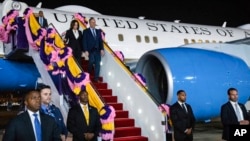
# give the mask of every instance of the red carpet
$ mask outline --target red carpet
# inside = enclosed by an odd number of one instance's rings
[[[112,106],[113,106],[116,111],[115,126],[115,131],[114,140],[112,141],[148,141],[148,138],[141,135],[141,128],[139,127],[135,127],[135,120],[131,118],[129,118],[129,111],[123,110],[123,104],[118,102],[119,97],[115,96],[112,95],[112,89],[108,89],[108,84],[104,82],[103,81],[103,80],[101,76],[99,80],[103,82],[99,83],[93,83],[104,101],[108,104]],[[83,61],[83,69],[86,68],[86,61]],[[91,72],[90,76],[91,80],[93,78],[92,74]]]

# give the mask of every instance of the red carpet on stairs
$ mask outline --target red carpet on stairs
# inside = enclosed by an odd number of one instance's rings
[[[137,127],[135,127],[135,123],[134,119],[130,118],[129,117],[129,111],[127,111],[123,110],[123,105],[122,103],[118,103],[118,97],[112,95],[112,90],[107,88],[108,87],[104,88],[105,83],[101,82],[103,83],[94,83],[94,84],[102,97],[105,101],[107,104],[111,105],[115,108],[116,112],[115,125],[115,130],[114,141],[148,141],[148,138],[146,137],[141,136],[141,128]]]
[[[100,79],[101,83],[93,83],[100,94],[106,103],[112,106],[113,106],[116,111],[115,126],[115,131],[114,140],[112,141],[148,141],[148,138],[141,135],[141,128],[139,127],[135,127],[135,120],[131,118],[129,118],[129,111],[123,110],[123,104],[118,102],[118,97],[112,95],[112,89],[108,89],[108,84],[104,82],[103,81],[102,77],[100,77]],[[83,61],[83,68],[86,71],[84,68],[87,68],[87,61]],[[93,77],[91,72],[90,76],[91,74],[90,78],[94,78]]]

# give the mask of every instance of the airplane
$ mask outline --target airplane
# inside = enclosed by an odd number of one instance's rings
[[[250,58],[246,55],[250,53],[248,40],[250,36],[250,29],[233,28],[224,26],[214,26],[162,21],[105,15],[85,7],[81,7],[82,13],[88,20],[91,16],[96,19],[97,27],[105,32],[105,43],[114,51],[121,51],[124,56],[124,62],[134,72],[140,73],[146,80],[147,89],[153,98],[160,103],[172,104],[177,100],[176,91],[183,88],[187,93],[187,102],[191,104],[195,115],[198,121],[206,121],[219,116],[220,109],[220,105],[228,100],[226,92],[229,87],[236,87],[239,91],[240,96],[239,101],[245,104],[250,96],[248,92],[250,86],[250,70],[249,72]],[[13,61],[2,57],[0,60],[0,91],[29,89],[35,87],[37,80],[40,76],[38,71],[33,63],[24,61]],[[47,20],[54,25],[59,34],[63,34],[68,27],[76,12],[75,7],[70,5],[53,9],[41,8],[39,3],[39,7],[32,7],[35,13],[42,9]],[[27,3],[9,0],[5,0],[1,5],[1,16],[5,15],[11,8],[19,11],[20,17],[28,6]],[[3,56],[8,56],[7,51],[9,47],[2,44],[0,54]]]

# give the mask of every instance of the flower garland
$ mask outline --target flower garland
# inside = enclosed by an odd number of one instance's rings
[[[84,73],[79,67],[77,63],[75,61],[72,55],[72,50],[70,47],[66,47],[63,41],[60,36],[56,31],[54,28],[41,28],[36,19],[31,8],[27,8],[24,12],[25,26],[25,30],[29,44],[36,50],[39,50],[41,60],[43,61],[47,70],[52,72],[53,75],[57,75],[60,74],[67,77],[68,84],[70,87],[71,91],[78,95],[81,90],[85,89],[85,85],[90,81],[88,73]]]
[[[25,23],[24,23],[26,35],[27,37],[27,39],[29,43],[33,48],[33,49],[38,50],[39,50],[39,47],[41,43],[41,41],[44,37],[46,34],[45,29],[41,29],[41,28],[36,19],[33,13],[33,10],[30,8],[26,8],[23,14],[24,16],[23,18],[25,19]]]
[[[115,54],[123,63],[124,59],[124,53],[123,55],[122,51],[114,51]]]
[[[158,109],[162,112],[165,117],[167,117],[167,123],[165,125],[165,131],[168,132],[172,131],[172,121],[170,119],[170,106],[166,104],[162,104],[160,105],[159,105]]]
[[[113,140],[114,136],[114,119],[116,115],[115,113],[115,109],[110,105],[105,105],[100,111],[100,116],[102,125],[101,134],[100,132],[102,139],[103,140]]]
[[[88,23],[88,22],[85,16],[84,16],[80,13],[75,13],[74,16],[75,19],[79,21],[80,21],[80,23],[84,25],[86,28]]]
[[[9,43],[9,36],[8,36],[10,32],[17,29],[18,25],[16,21],[16,19],[19,15],[19,12],[17,10],[13,10],[13,9],[9,11],[6,15],[2,17],[2,21],[3,25],[0,26],[0,40],[5,43]]]
[[[138,73],[134,73],[134,75],[133,75],[137,81],[138,80],[145,88],[146,86],[146,80],[143,76],[143,75]]]
[[[107,43],[105,37],[106,33],[101,29],[100,28],[101,34],[101,35],[103,42]]]

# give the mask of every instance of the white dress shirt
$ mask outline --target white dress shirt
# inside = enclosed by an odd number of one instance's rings
[[[72,30],[74,35],[76,39],[79,37],[79,33],[78,30],[73,30],[75,29]]]
[[[240,114],[241,119],[237,119],[240,121],[245,119],[244,118],[242,110],[238,103],[239,102],[235,102],[231,101],[229,102],[231,103],[233,108],[234,108],[235,114],[236,112],[236,109],[235,104],[239,105],[238,106],[238,107]],[[236,115],[237,115],[238,114],[236,114]]]
[[[35,130],[35,122],[34,124],[35,117],[32,115],[35,113],[27,109],[28,113],[30,117],[33,128],[34,134],[36,139],[37,139],[36,135],[37,137]],[[38,110],[37,112],[35,112],[37,115],[38,119],[41,125],[40,114]]]

